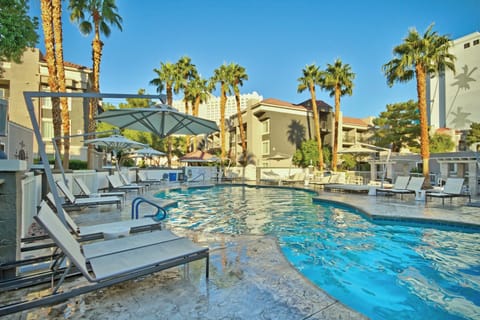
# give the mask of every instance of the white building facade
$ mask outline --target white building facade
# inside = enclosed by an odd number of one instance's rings
[[[456,56],[455,65],[456,73],[454,74],[451,70],[447,70],[439,76],[432,77],[427,83],[427,104],[429,115],[429,119],[432,129],[445,128],[461,131],[470,129],[471,122],[480,122],[480,32],[475,32],[452,41],[452,45],[449,52]]]
[[[199,109],[199,117],[207,119],[214,121],[219,125],[220,119],[220,98],[213,95],[211,95],[207,102],[200,104]],[[241,94],[240,97],[241,101],[240,105],[242,110],[263,100],[263,96],[254,91],[254,92],[247,94]],[[226,105],[225,114],[225,119],[228,119],[231,115],[236,114],[237,110],[235,96],[228,96]],[[185,112],[185,106],[184,101],[180,100],[174,100],[172,106],[182,112]]]

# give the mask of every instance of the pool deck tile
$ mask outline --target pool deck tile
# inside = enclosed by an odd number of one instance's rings
[[[5,317],[5,319],[136,319],[339,319],[367,319],[334,299],[313,284],[294,269],[282,254],[274,238],[266,236],[228,236],[174,229],[177,234],[186,236],[210,248],[210,279],[206,281],[204,273],[204,260],[191,263],[186,273],[181,266],[80,296],[50,307],[38,308]],[[318,199],[343,202],[354,206],[370,215],[395,219],[402,218],[427,219],[465,223],[480,226],[480,208],[465,206],[465,199],[454,199],[452,203],[446,201],[445,205],[415,201],[414,197],[405,196],[403,200],[394,197],[370,196],[363,194],[341,193],[319,191]],[[126,205],[121,211],[115,208],[93,208],[71,213],[78,224],[83,225],[130,219],[130,206]],[[20,291],[8,294],[10,300],[28,293]],[[67,285],[74,287],[82,284],[85,280],[77,279]],[[157,192],[159,188],[151,188],[148,197]],[[136,196],[129,193],[129,202]],[[36,289],[31,287],[30,294],[34,294]]]

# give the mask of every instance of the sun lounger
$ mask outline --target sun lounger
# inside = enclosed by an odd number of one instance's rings
[[[144,172],[140,171],[139,170],[137,174],[140,183],[151,184],[161,184],[165,182],[165,180],[161,179],[154,179],[148,178],[147,174]]]
[[[89,197],[95,196],[96,197],[101,197],[112,196],[121,197],[125,203],[126,200],[126,192],[121,191],[115,192],[105,192],[97,193],[93,194],[90,190],[88,186],[86,184],[82,179],[78,177],[74,177],[74,180],[80,189],[82,194],[80,194]]]
[[[299,182],[303,183],[305,180],[305,173],[301,172],[299,172],[292,175],[289,178],[285,179],[281,179],[282,183],[299,183]]]
[[[108,175],[107,178],[111,187],[111,190],[124,191],[130,191],[134,190],[138,192],[139,193],[143,193],[145,189],[145,186],[141,185],[137,185],[129,184],[130,185],[125,184],[121,181],[119,176],[116,174],[112,175]]]
[[[110,240],[81,245],[72,235],[58,217],[46,203],[42,201],[39,212],[35,218],[38,223],[44,228],[60,249],[62,253],[61,258],[66,258],[68,262],[65,268],[58,268],[64,274],[59,278],[55,274],[51,279],[59,279],[55,287],[52,288],[51,293],[36,299],[10,304],[1,308],[0,315],[17,312],[31,308],[49,305],[89,292],[110,286],[115,284],[202,259],[206,260],[206,276],[208,280],[209,270],[209,247],[201,247],[186,238],[177,236],[169,231],[156,231],[135,235],[129,237]],[[72,267],[79,271],[90,283],[77,285],[73,288],[60,290],[67,275],[69,275]]]
[[[471,201],[471,194],[462,192],[464,182],[464,178],[448,178],[443,188],[443,191],[436,191],[438,192],[428,190],[426,194],[426,202],[430,198],[442,198],[442,206],[444,205],[444,201],[447,197],[451,200],[456,197],[468,197],[470,203]]]
[[[117,207],[121,207],[122,203],[122,198],[116,196],[102,197],[75,197],[71,191],[65,183],[61,180],[57,180],[56,184],[59,190],[63,193],[66,198],[66,202],[63,205],[66,207],[79,207],[79,208],[88,206],[99,205],[104,205],[117,204]]]
[[[262,171],[261,173],[261,177],[260,181],[270,183],[279,183],[283,180],[282,176],[281,176],[276,173],[272,171]]]
[[[376,191],[377,195],[379,193],[389,193],[389,191],[394,190],[405,190],[407,187],[410,177],[408,176],[397,176],[397,177],[394,184],[392,188],[377,188]]]
[[[423,184],[425,179],[424,177],[411,177],[408,181],[408,183],[404,189],[400,188],[384,189],[381,188],[376,190],[378,196],[378,193],[395,194],[400,194],[402,200],[404,194],[414,194],[422,189]],[[403,177],[402,179],[398,185],[401,185],[403,182]],[[400,178],[401,177],[397,177],[397,180]],[[397,184],[397,181],[396,182],[395,184]],[[409,177],[404,177],[407,178]]]
[[[66,222],[71,230],[77,237],[81,241],[100,238],[104,236],[104,233],[110,233],[115,231],[128,230],[133,233],[155,229],[161,229],[161,223],[164,217],[165,216],[151,217],[141,217],[137,219],[125,220],[86,226],[79,226],[64,209],[63,213]],[[47,199],[53,207],[54,205],[53,194],[47,193]]]

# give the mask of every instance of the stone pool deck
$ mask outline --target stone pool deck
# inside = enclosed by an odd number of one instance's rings
[[[306,279],[295,270],[283,256],[274,238],[260,235],[227,236],[186,231],[182,229],[173,229],[177,234],[186,236],[210,248],[210,280],[205,280],[204,261],[192,262],[186,272],[183,267],[171,269],[74,298],[54,306],[35,309],[4,317],[8,319],[218,319],[360,319],[365,318],[334,299]],[[452,204],[448,200],[442,208],[441,201],[429,202],[426,207],[424,202],[415,201],[414,197],[407,195],[402,201],[399,197],[369,196],[362,194],[340,193],[319,191],[319,199],[342,202],[353,205],[369,214],[398,218],[405,217],[443,221],[456,221],[480,226],[480,208],[465,206],[465,199],[454,199]],[[113,207],[105,209],[94,208],[72,213],[77,223],[85,225],[122,219],[130,219],[130,207],[127,203],[123,210],[118,210]],[[29,289],[28,292],[14,292],[17,296],[38,294],[38,289]],[[67,285],[74,287],[82,284],[84,279],[77,279]],[[153,188],[148,192],[154,194],[158,189]],[[135,195],[129,194],[130,202]]]

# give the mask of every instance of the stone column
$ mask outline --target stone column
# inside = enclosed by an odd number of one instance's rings
[[[20,259],[21,224],[22,222],[22,193],[21,181],[24,173],[27,167],[27,162],[19,160],[0,160],[0,251],[0,264],[15,262]],[[0,280],[10,279],[16,277],[16,267],[9,269],[0,270]]]

